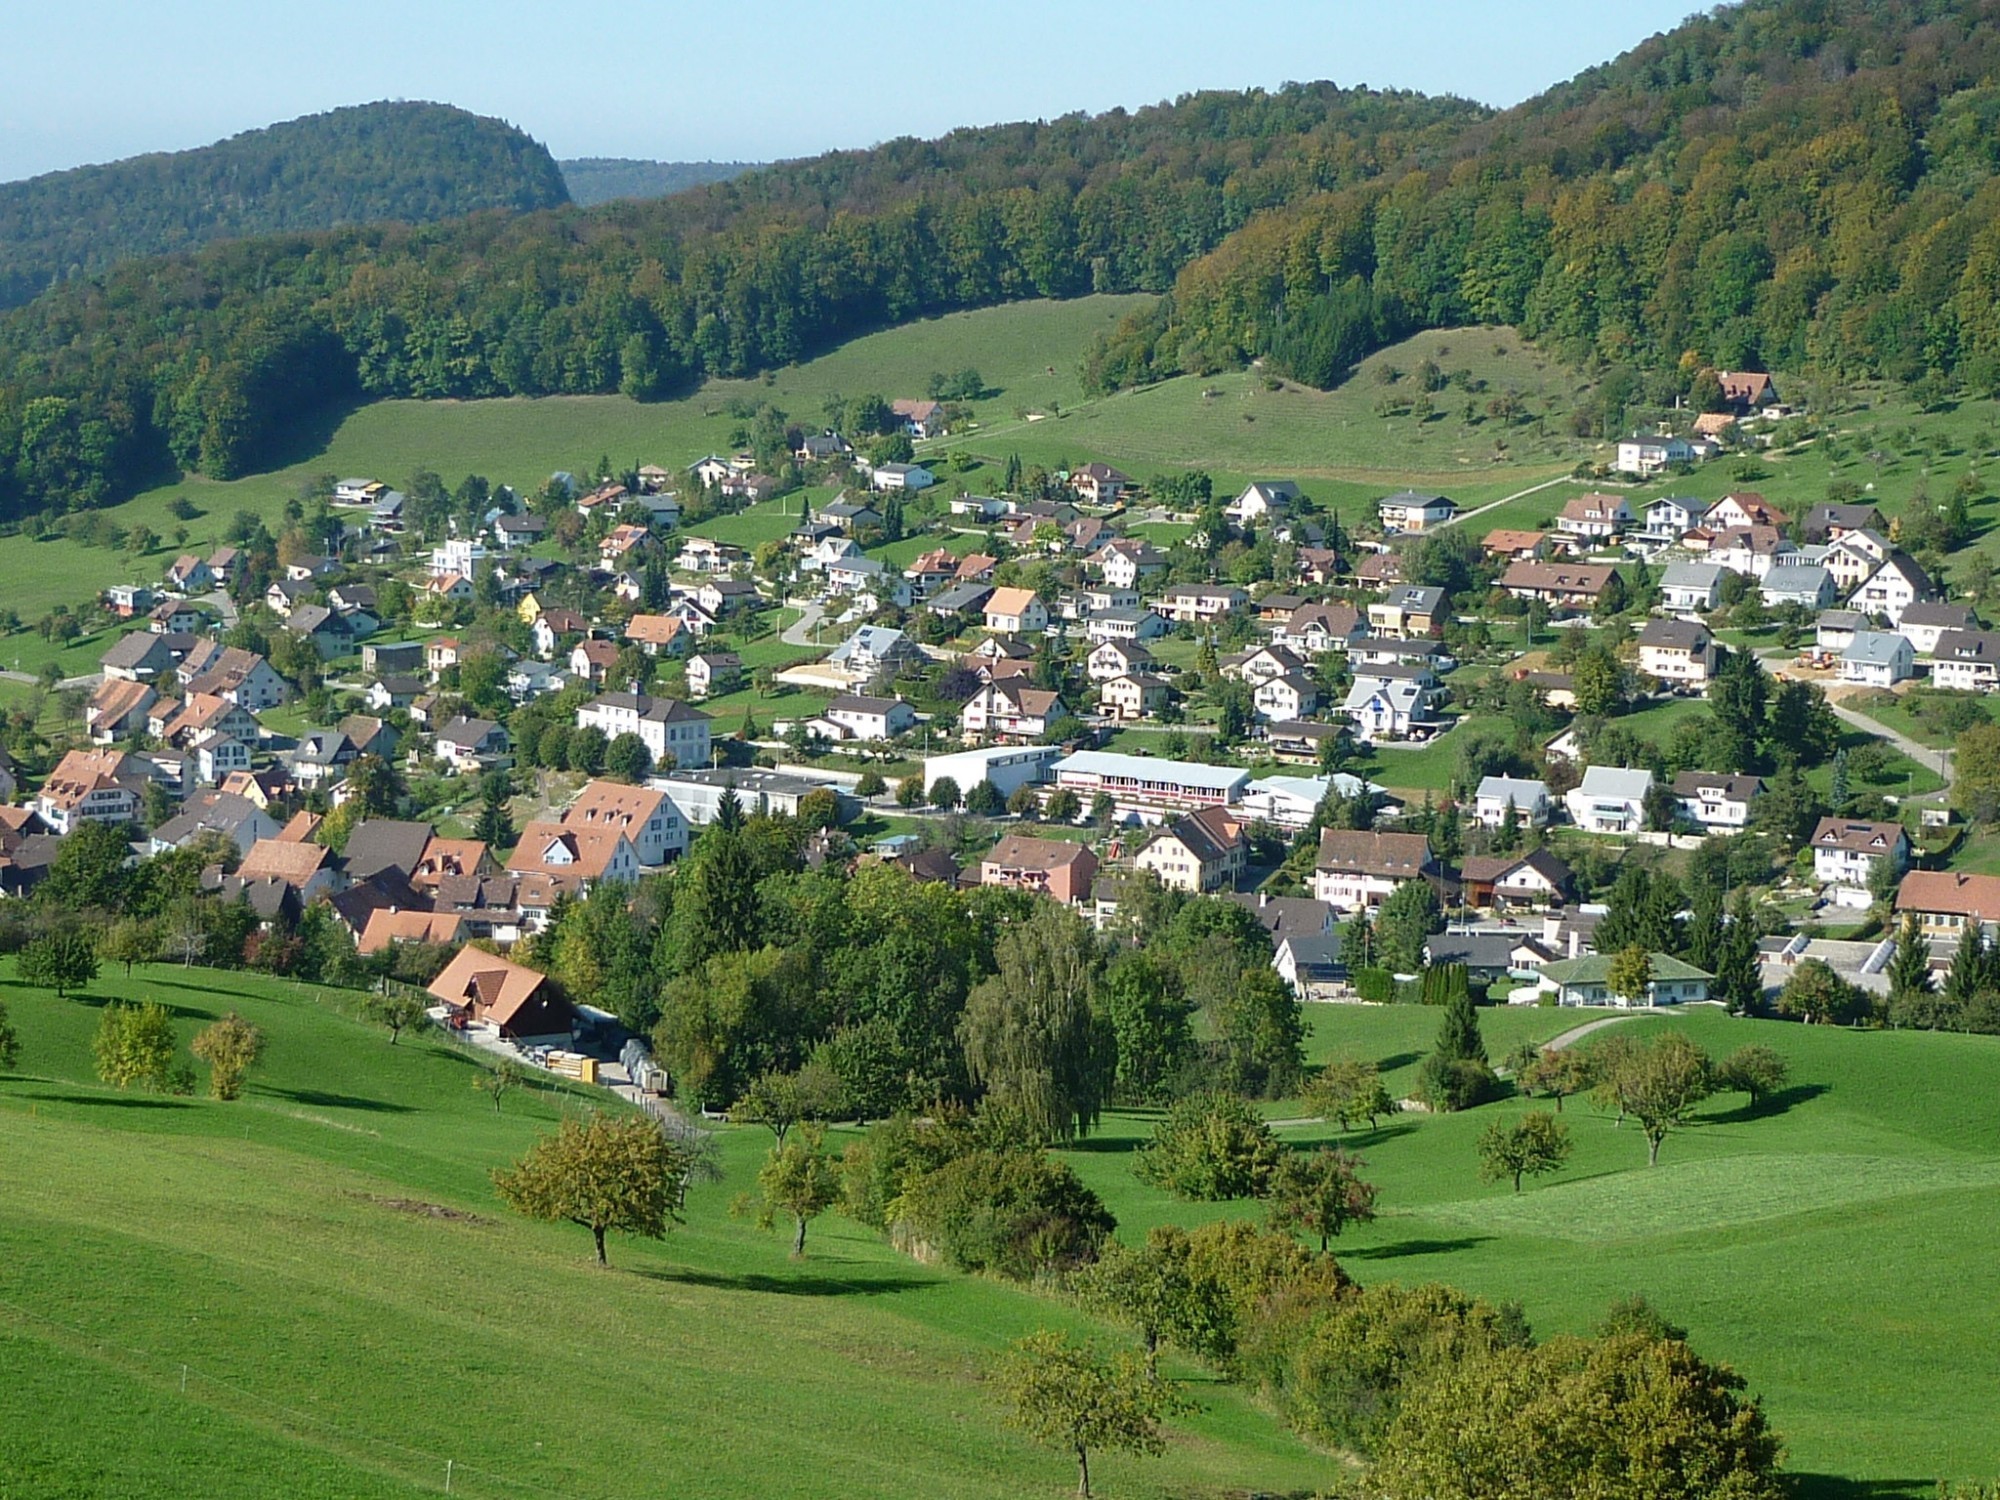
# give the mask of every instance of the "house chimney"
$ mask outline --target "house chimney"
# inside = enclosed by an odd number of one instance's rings
[[[1568,957],[1572,959],[1579,957],[1581,942],[1581,934],[1573,928],[1568,935]]]
[[[1258,905],[1259,909],[1263,909],[1267,907],[1270,899],[1268,892],[1260,890],[1258,894]]]

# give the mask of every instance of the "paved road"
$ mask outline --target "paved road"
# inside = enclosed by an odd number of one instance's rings
[[[802,611],[800,619],[781,633],[780,640],[786,644],[810,648],[815,645],[813,633],[826,612],[823,603],[809,602],[799,606]]]
[[[1463,512],[1441,523],[1434,529],[1439,530],[1462,523],[1519,499],[1559,485],[1572,482],[1571,476],[1563,475],[1533,486],[1472,510]]]
[[[1563,1050],[1602,1029],[1645,1016],[1667,1014],[1663,1009],[1640,1009],[1613,1016],[1599,1018],[1572,1028],[1560,1034],[1543,1045],[1545,1050]]]
[[[95,687],[102,679],[102,672],[93,672],[61,680],[56,686],[58,690],[80,687]],[[34,674],[9,670],[0,670],[0,680],[32,685],[37,684],[40,679]]]
[[[1936,772],[1944,783],[1944,788],[1905,800],[1922,801],[1940,799],[1948,793],[1956,776],[1950,753],[1925,746],[1856,710],[1830,700],[1830,704],[1836,716],[1852,727],[1885,740],[1918,765]]]

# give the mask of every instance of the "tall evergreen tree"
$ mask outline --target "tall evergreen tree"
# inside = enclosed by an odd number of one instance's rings
[[[1757,954],[1757,930],[1754,913],[1748,893],[1740,893],[1718,946],[1715,970],[1716,980],[1711,994],[1739,1014],[1754,1014],[1762,1009],[1763,989]]]
[[[1977,922],[1969,922],[1964,929],[1944,981],[1943,992],[1947,1000],[1956,1008],[1963,1009],[1986,986],[1992,962],[1985,942],[1981,925]]]
[[[1476,1010],[1467,992],[1461,990],[1446,1001],[1437,1039],[1433,1051],[1435,1056],[1450,1062],[1462,1061],[1489,1062]]]
[[[1914,914],[1906,914],[1896,934],[1896,948],[1889,967],[1891,1005],[1904,1006],[1931,993],[1933,989],[1929,961],[1929,950]]]

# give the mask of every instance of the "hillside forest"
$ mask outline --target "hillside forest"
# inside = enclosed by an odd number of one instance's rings
[[[1513,323],[1563,356],[1626,367],[1670,385],[1711,364],[1790,368],[1835,379],[1883,375],[1933,391],[2000,385],[2000,237],[1995,218],[2000,0],[1757,0],[1689,23],[1512,110],[1324,84],[1191,96],[1154,108],[972,130],[792,163],[655,201],[244,241],[70,281],[0,320],[0,517],[107,503],[172,467],[226,478],[258,467],[313,409],[358,399],[610,392],[659,399],[702,379],[780,366],[865,329],[1016,298],[1134,290],[1167,294],[1091,353],[1088,376],[1099,390],[1260,356],[1313,385],[1337,382],[1357,356],[1412,329],[1475,322]]]

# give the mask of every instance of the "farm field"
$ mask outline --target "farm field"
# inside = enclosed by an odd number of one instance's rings
[[[805,1263],[727,1211],[770,1140],[761,1128],[724,1128],[725,1183],[696,1190],[686,1225],[661,1245],[613,1238],[611,1271],[594,1269],[581,1231],[526,1223],[500,1207],[486,1179],[576,1101],[557,1090],[512,1092],[498,1112],[469,1086],[476,1064],[441,1039],[388,1040],[343,1012],[355,997],[239,974],[142,966],[129,982],[109,971],[83,1000],[0,983],[24,1046],[18,1072],[0,1083],[0,1249],[10,1269],[0,1335],[27,1401],[9,1436],[20,1494],[386,1495],[440,1489],[450,1459],[454,1494],[495,1495],[696,1493],[875,1496],[920,1469],[940,1496],[1059,1492],[1066,1466],[1006,1431],[977,1377],[1002,1342],[1038,1326],[1092,1326],[1057,1300],[916,1265],[836,1215],[815,1223]],[[1615,1297],[1641,1292],[1761,1392],[1809,1497],[1919,1497],[1938,1476],[1991,1472],[1989,1392],[2000,1377],[2000,1289],[1982,1229],[2000,1207],[2000,1123],[1976,1103],[2000,1087],[2000,1040],[1811,1029],[1702,1014],[1621,1022],[1641,1032],[1680,1025],[1718,1054],[1754,1038],[1790,1058],[1794,1087],[1760,1114],[1717,1098],[1649,1171],[1637,1132],[1570,1100],[1577,1151],[1568,1170],[1519,1196],[1476,1179],[1473,1138],[1518,1100],[1453,1117],[1403,1116],[1344,1136],[1381,1187],[1382,1217],[1343,1236],[1336,1251],[1358,1279],[1441,1279],[1493,1298],[1519,1298],[1538,1332],[1586,1328]],[[267,1029],[271,1049],[240,1104],[121,1095],[93,1083],[87,1053],[100,997],[158,997],[175,1007],[182,1036],[229,1007]],[[1100,1476],[1107,1495],[1155,1496],[1317,1490],[1334,1471],[1234,1390],[1202,1378],[1200,1404],[1157,1464],[1108,1459]],[[1152,1224],[1250,1213],[1253,1206],[1175,1204],[1132,1178],[1128,1159],[1153,1117],[1125,1111],[1066,1156],[1136,1236]],[[1362,1055],[1405,1085],[1436,1029],[1425,1008],[1312,1007],[1311,1056]],[[1522,1008],[1481,1012],[1490,1050],[1550,1037],[1590,1014]],[[439,1383],[478,1391],[477,1402],[437,1400]],[[1302,1146],[1328,1137],[1314,1124],[1283,1131]]]

